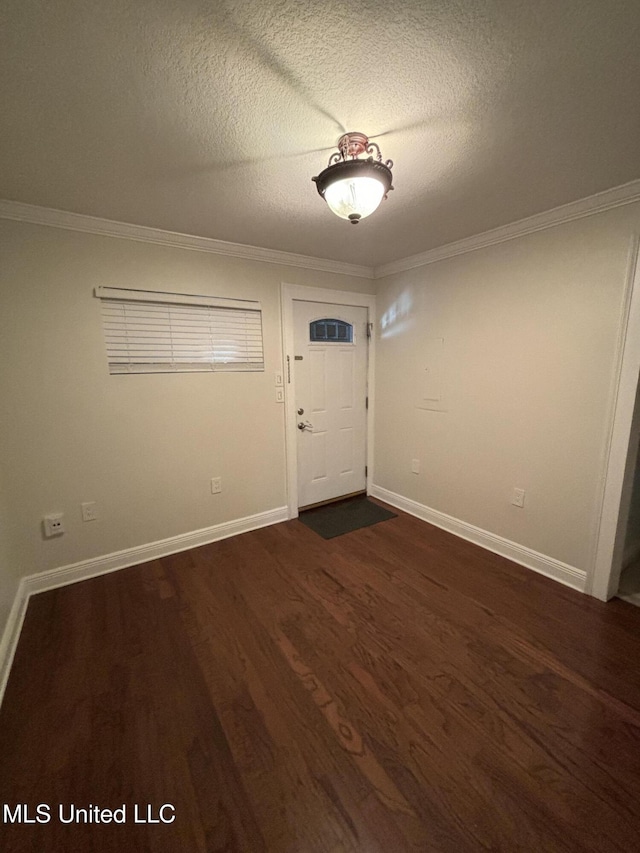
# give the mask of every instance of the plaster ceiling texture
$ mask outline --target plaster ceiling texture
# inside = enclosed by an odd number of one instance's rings
[[[287,0],[4,0],[1,57],[2,138],[0,145],[0,197],[129,223],[376,267],[640,178],[640,3],[636,0],[376,0],[307,2]],[[375,214],[355,227],[331,213],[310,179],[322,170],[343,131],[361,131],[376,139],[384,158],[394,160],[394,190]]]

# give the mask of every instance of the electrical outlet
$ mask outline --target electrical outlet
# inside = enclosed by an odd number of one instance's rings
[[[525,490],[517,488],[514,488],[513,495],[511,503],[515,506],[520,508],[524,508],[525,494]]]
[[[411,469],[412,473],[417,474],[421,473],[420,472],[420,460],[418,459],[413,459],[411,463]]]
[[[97,520],[98,516],[97,511],[96,502],[85,502],[81,504],[82,518],[84,522],[92,521]]]
[[[284,401],[284,389],[280,387],[278,388],[277,386],[276,391],[276,402],[279,403],[283,403]]]
[[[276,372],[275,373],[275,387],[279,387],[283,386],[283,373],[279,371],[278,371]]]
[[[221,493],[222,489],[222,481],[220,477],[216,477],[211,479],[211,490],[212,494],[217,494]]]
[[[65,533],[64,522],[64,517],[62,513],[55,514],[46,515],[43,519],[43,528],[45,537],[49,538],[60,535]]]

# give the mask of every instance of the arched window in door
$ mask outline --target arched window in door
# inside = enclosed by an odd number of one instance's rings
[[[316,320],[310,323],[310,342],[353,343],[353,326],[346,322],[340,320],[328,318]]]

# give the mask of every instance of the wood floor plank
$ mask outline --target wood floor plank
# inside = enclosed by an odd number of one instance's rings
[[[318,737],[309,718],[306,688],[297,684],[295,677],[277,646],[275,630],[268,630],[256,617],[235,584],[226,581],[217,585],[216,598],[224,605],[217,617],[221,625],[228,619],[232,620],[234,633],[238,639],[238,661],[242,668],[248,690],[257,710],[261,712],[274,742],[287,757],[286,768],[295,767],[296,779],[294,785],[289,778],[284,789],[284,803],[297,814],[306,809],[308,813],[299,823],[308,827],[307,832],[317,821],[318,799],[323,800],[327,789],[318,784],[318,778],[349,778],[351,791],[357,791],[361,784],[357,774],[351,773],[344,756],[332,743],[329,751],[324,740]],[[322,813],[323,819],[317,829],[318,837],[312,840],[309,835],[306,842],[320,850],[329,849],[335,839],[345,843],[340,813],[325,803]],[[233,560],[233,543],[227,543],[223,549],[239,572],[239,567]],[[260,794],[260,801],[268,801],[274,791],[268,789]],[[279,684],[284,674],[286,690],[278,696]],[[296,836],[292,840],[294,850],[305,842]],[[269,626],[276,625],[269,614]],[[274,672],[275,676],[265,679],[265,675]],[[292,729],[298,736],[292,740]],[[283,716],[283,708],[289,713]]]
[[[49,824],[0,822],[0,850],[17,851],[233,851],[291,853],[536,851],[631,851],[640,847],[640,610],[622,602],[602,604],[400,512],[395,519],[327,541],[295,520],[32,597],[0,716],[0,804],[52,805]],[[60,823],[57,805],[127,807],[127,824]],[[174,823],[133,823],[134,806],[158,810],[165,802],[176,808]]]

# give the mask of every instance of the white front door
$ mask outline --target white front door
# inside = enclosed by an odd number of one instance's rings
[[[295,402],[297,414],[298,505],[302,507],[364,490],[366,486],[366,461],[367,331],[368,312],[366,308],[299,301],[294,301],[294,338]]]

